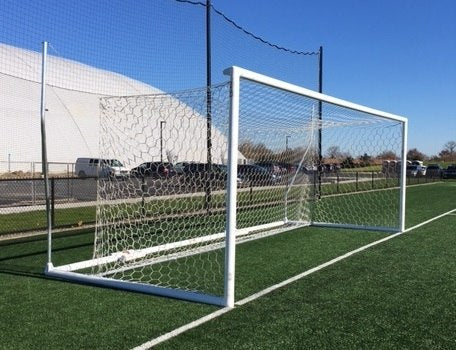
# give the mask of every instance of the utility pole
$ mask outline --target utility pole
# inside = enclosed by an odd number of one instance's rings
[[[211,87],[212,83],[211,78],[211,0],[206,0],[206,69],[206,75],[207,79],[206,84],[207,90],[206,94],[207,104],[207,160],[207,166],[205,186],[205,202],[207,211],[209,212],[211,207],[211,185],[210,181],[212,170],[212,138],[211,131],[212,125],[211,102]]]
[[[318,103],[318,115],[319,119],[318,132],[318,153],[319,151],[318,160],[318,198],[322,197],[321,196],[321,183],[322,161],[322,104],[321,99]],[[322,94],[323,88],[323,48],[324,47],[320,46],[319,51],[319,69],[318,92]]]
[[[166,124],[166,121],[160,121],[160,162],[163,163],[163,125]]]

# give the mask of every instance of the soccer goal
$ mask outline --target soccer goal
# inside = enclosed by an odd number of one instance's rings
[[[224,72],[231,79],[226,83],[206,88],[174,93],[121,97],[105,97],[100,100],[101,117],[100,158],[120,162],[131,171],[129,176],[109,176],[98,180],[97,220],[92,259],[54,266],[50,253],[46,271],[48,275],[77,281],[225,306],[234,307],[236,244],[286,232],[312,225],[342,228],[396,232],[404,230],[405,187],[405,160],[407,119],[338,99],[237,67],[231,67]],[[398,173],[383,173],[381,165],[385,154],[403,163]]]

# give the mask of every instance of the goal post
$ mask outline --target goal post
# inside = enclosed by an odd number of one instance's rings
[[[87,283],[230,307],[235,305],[235,269],[237,244],[309,226],[320,226],[395,232],[404,230],[407,119],[322,94],[238,67],[232,67],[223,72],[230,77],[228,82],[211,87],[211,159],[208,167],[206,126],[207,88],[148,95],[103,97],[100,101],[100,163],[118,162],[130,170],[129,176],[108,176],[98,178],[96,228],[92,258],[80,261],[49,262],[46,269],[46,275]],[[395,155],[401,166],[394,174],[382,172],[379,163],[384,152]],[[209,212],[204,200],[207,181],[211,182],[211,207]],[[322,149],[319,149],[318,134],[322,135]],[[319,164],[321,150],[326,163]],[[328,170],[319,174],[321,166]]]

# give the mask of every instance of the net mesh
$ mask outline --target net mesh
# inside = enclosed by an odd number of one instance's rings
[[[222,84],[211,88],[212,113],[211,144],[211,167],[208,166],[207,137],[207,89],[199,89],[172,94],[158,94],[141,96],[102,98],[101,103],[101,134],[100,147],[102,159],[112,162],[118,162],[130,171],[129,176],[110,174],[99,179],[98,191],[97,228],[94,255],[94,260],[111,256],[109,263],[96,265],[92,273],[118,279],[153,284],[159,286],[217,294],[223,292],[224,250],[220,243],[224,239],[225,219],[224,207],[225,203],[226,179],[227,136],[229,99],[229,84]],[[205,192],[210,185],[210,198]]]
[[[393,173],[381,170],[382,154],[394,154],[396,159],[400,158],[402,143],[402,126],[400,122],[324,102],[314,99],[241,78],[240,97],[240,138],[241,152],[255,164],[247,167],[259,177],[259,172],[253,168],[258,165],[269,170],[270,181],[277,185],[268,190],[264,188],[256,194],[262,197],[272,206],[273,198],[278,199],[283,197],[285,202],[280,204],[275,215],[271,212],[264,211],[265,220],[274,217],[278,219],[282,214],[285,205],[285,218],[292,221],[337,224],[396,229],[399,225],[399,182],[398,171]]]
[[[226,216],[227,167],[230,84],[226,83],[211,87],[211,148],[208,156],[207,88],[172,93],[121,97],[101,98],[101,167],[129,169],[128,173],[104,172],[98,183],[97,231],[95,241],[93,274],[118,279],[217,295],[223,295],[225,254],[224,247]],[[320,101],[242,78],[240,86],[239,137],[237,176],[237,241],[258,238],[314,223],[356,226],[368,228],[393,229],[399,226],[399,194],[397,174],[385,173],[378,164],[380,155],[386,152],[400,154],[401,144],[401,123]],[[320,158],[320,137],[323,145]]]

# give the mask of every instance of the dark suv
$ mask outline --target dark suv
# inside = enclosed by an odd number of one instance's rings
[[[440,178],[442,175],[443,171],[440,165],[438,164],[429,164],[427,167],[426,172],[426,176],[429,177],[436,178]]]
[[[131,176],[138,177],[144,177],[165,178],[170,177],[176,175],[176,172],[172,164],[167,162],[147,162],[143,163],[137,167],[133,168],[130,172]]]
[[[238,177],[249,184],[253,186],[264,186],[276,184],[278,179],[277,175],[276,175],[262,167],[257,165],[238,165]]]
[[[443,172],[443,178],[448,179],[456,178],[456,164],[453,164],[449,166]]]
[[[211,187],[219,187],[224,185],[226,181],[227,177],[226,167],[222,165],[216,164],[211,164],[211,171],[209,171],[209,164],[205,163],[195,163],[184,163],[182,170],[182,174],[183,180],[186,184],[190,184],[196,187],[203,187],[207,180],[209,180],[211,184]]]

